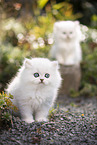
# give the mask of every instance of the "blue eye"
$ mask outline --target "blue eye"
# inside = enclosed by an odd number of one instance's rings
[[[39,73],[34,73],[34,77],[39,77]]]
[[[70,32],[71,35],[73,32]]]
[[[45,75],[46,78],[49,78],[50,76],[47,72]]]
[[[66,32],[63,32],[63,34],[66,34]]]

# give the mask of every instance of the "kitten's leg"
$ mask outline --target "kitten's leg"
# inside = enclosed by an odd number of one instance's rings
[[[75,60],[74,55],[70,55],[65,59],[65,63],[63,64],[68,65],[74,65],[75,64]]]
[[[40,122],[43,121],[48,121],[48,119],[47,118],[50,107],[49,105],[45,104],[46,105],[42,105],[35,113],[36,113],[35,116],[35,120]]]
[[[58,59],[59,64],[64,64],[64,59],[61,54],[57,54],[56,57],[57,61]]]
[[[20,106],[19,110],[20,108],[21,119],[24,121],[28,123],[31,123],[35,121],[33,119],[31,107],[27,105],[24,105]]]

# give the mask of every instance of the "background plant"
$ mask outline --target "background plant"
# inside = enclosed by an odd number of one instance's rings
[[[70,0],[70,1],[65,0],[61,0],[61,2],[57,0],[35,0],[31,1],[31,0],[26,1],[26,0],[22,1],[12,0],[8,1],[2,0],[4,1],[0,1],[0,92],[4,90],[7,84],[16,73],[22,64],[23,59],[26,57],[30,58],[31,57],[49,57],[49,51],[53,43],[53,38],[52,34],[54,22],[61,20],[80,20],[83,34],[83,42],[81,43],[83,55],[83,60],[81,64],[82,74],[82,78],[80,88],[78,92],[71,90],[71,97],[82,96],[97,96],[97,29],[96,31],[97,25],[97,9],[96,11],[97,2],[91,1],[75,1]],[[0,94],[0,125],[4,127],[11,124],[11,117],[8,109],[16,109],[11,102],[12,96],[7,96],[4,92]],[[53,115],[53,113],[50,114]]]
[[[11,95],[8,96],[8,95],[3,92],[1,93],[0,94],[0,128],[4,128],[2,127],[7,128],[11,125],[11,116],[9,112],[9,109],[16,111],[17,109],[17,107],[12,104],[11,99],[13,99],[13,96]]]
[[[6,89],[6,85],[15,74],[22,63],[24,57],[49,57],[49,51],[53,42],[53,35],[52,37],[53,26],[54,22],[60,20],[76,20],[80,19],[82,23],[86,22],[84,20],[82,21],[84,11],[79,11],[79,13],[76,9],[76,4],[74,8],[74,3],[70,1],[71,2],[63,1],[61,2],[49,0],[38,0],[36,1],[34,0],[28,3],[26,1],[20,2],[14,1],[14,0],[11,2],[0,2],[0,12],[1,12],[0,16],[1,20],[0,27],[0,78],[0,91],[4,90],[5,87]],[[96,39],[97,33],[96,29],[97,20],[97,16],[95,11],[91,14],[91,22],[89,27],[82,25],[82,30],[85,35],[85,37],[81,45],[82,45],[83,55],[83,60],[81,65],[82,71],[82,79],[80,88],[81,94],[85,94],[83,92],[88,90],[89,92],[93,91],[95,96],[96,94],[97,80],[97,76],[96,74],[97,70],[96,66],[97,60],[96,54],[97,56],[97,37]],[[87,3],[85,1],[84,6],[86,6],[89,11],[91,10],[95,10],[95,7],[94,3]],[[82,7],[82,2],[79,4],[78,2],[77,5],[78,7]],[[91,4],[91,8],[87,6],[89,6],[88,4]]]

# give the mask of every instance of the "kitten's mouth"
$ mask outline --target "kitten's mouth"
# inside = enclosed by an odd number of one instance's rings
[[[44,82],[39,82],[39,84],[44,84]]]
[[[43,83],[39,82],[40,87],[41,86],[45,86],[45,85],[44,81]]]
[[[40,81],[39,84],[45,84],[44,81]]]

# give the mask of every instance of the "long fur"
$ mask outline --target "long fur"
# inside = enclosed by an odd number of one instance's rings
[[[78,21],[59,21],[61,22],[56,22],[54,25],[53,36],[54,34],[54,43],[52,48],[51,49],[50,53],[51,57],[57,59],[60,64],[67,65],[75,65],[80,64],[80,63],[82,59],[82,51],[80,45],[81,40],[82,42],[82,34],[80,29],[80,25]]]
[[[9,93],[12,94],[14,97],[14,99],[12,99],[13,103],[19,108],[19,113],[21,116],[22,120],[28,123],[30,123],[34,121],[33,114],[35,114],[35,120],[38,121],[47,121],[47,118],[50,107],[54,104],[54,102],[56,99],[58,90],[61,84],[61,78],[60,74],[58,70],[58,65],[57,61],[51,61],[45,58],[33,58],[31,59],[25,59],[23,64],[22,66],[15,77],[10,83],[8,86],[7,91],[8,95]],[[39,77],[35,78],[34,73],[39,73]],[[45,75],[47,73],[49,74],[49,78],[46,78]],[[40,79],[44,79],[43,83],[42,81],[41,83]]]

